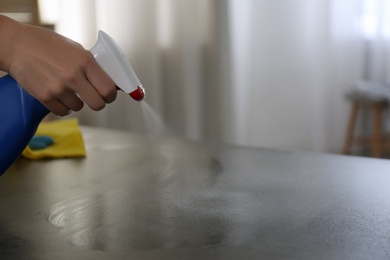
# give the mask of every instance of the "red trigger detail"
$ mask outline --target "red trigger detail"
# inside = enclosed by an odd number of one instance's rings
[[[140,86],[138,86],[136,90],[135,90],[129,94],[134,100],[139,101],[143,100],[144,96],[145,96],[145,92],[143,88]]]

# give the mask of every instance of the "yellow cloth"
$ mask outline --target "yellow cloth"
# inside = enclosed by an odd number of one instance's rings
[[[37,150],[33,150],[28,147],[23,151],[22,156],[32,159],[54,158],[77,157],[85,157],[86,153],[83,140],[81,131],[80,131],[77,119],[67,119],[65,120],[60,120],[48,122],[42,122],[39,126],[37,130],[36,135],[49,136],[54,139],[54,144],[43,149]]]

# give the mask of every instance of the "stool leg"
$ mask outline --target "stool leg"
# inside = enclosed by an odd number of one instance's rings
[[[383,106],[374,106],[373,111],[374,109],[374,126],[372,140],[372,153],[371,151],[372,156],[377,158],[381,157],[381,150],[382,142],[381,144],[382,138],[381,134],[382,126],[382,113],[384,109]]]
[[[357,116],[359,109],[359,103],[357,102],[353,102],[353,103],[349,120],[346,133],[345,141],[343,150],[343,154],[347,155],[350,154],[350,149],[353,143],[355,128],[357,117]]]

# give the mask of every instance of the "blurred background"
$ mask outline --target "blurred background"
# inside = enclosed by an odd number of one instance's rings
[[[350,107],[344,95],[360,80],[390,81],[390,0],[169,0],[39,0],[40,19],[43,23],[52,24],[55,31],[81,43],[88,50],[96,41],[98,30],[103,30],[114,38],[122,48],[146,90],[146,101],[159,116],[173,135],[184,138],[258,147],[338,153],[342,151]],[[139,104],[120,94],[118,100],[99,112],[93,112],[86,107],[80,112],[70,115],[79,118],[81,124],[146,133],[144,115]]]

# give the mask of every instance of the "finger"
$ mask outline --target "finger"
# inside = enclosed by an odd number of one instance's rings
[[[84,102],[80,99],[78,95],[72,91],[68,91],[62,95],[60,100],[62,104],[66,106],[69,110],[76,111],[78,111],[82,109],[84,105]]]
[[[80,98],[93,110],[97,111],[102,109],[105,107],[106,103],[102,96],[99,93],[91,84],[87,79],[83,79],[85,80],[80,80],[78,85],[77,92]]]
[[[70,114],[70,109],[63,104],[58,100],[52,100],[44,104],[48,110],[49,110],[54,114],[58,116],[65,116]]]
[[[96,61],[97,60],[93,60],[86,69],[86,76],[88,80],[94,87],[102,97],[104,99],[106,103],[110,103],[112,102],[116,99],[117,95],[117,91],[115,83],[112,80],[99,65]]]

